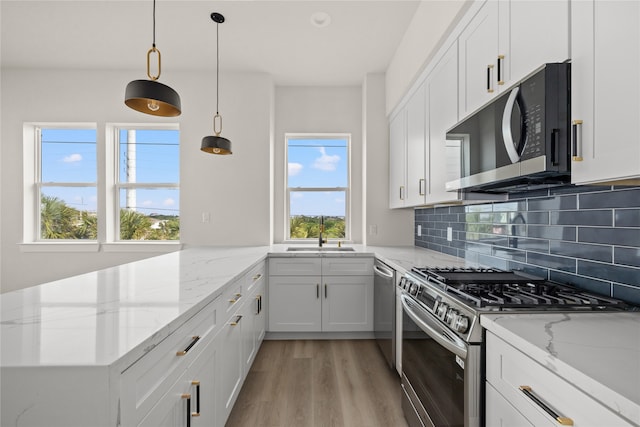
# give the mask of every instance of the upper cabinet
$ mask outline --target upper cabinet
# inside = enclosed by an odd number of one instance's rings
[[[490,100],[503,90],[532,72],[543,64],[551,62],[563,62],[569,59],[569,0],[542,1],[518,0],[488,0],[481,8],[459,36],[459,82],[460,86],[459,101],[459,114],[462,119]]]
[[[638,140],[640,132],[640,3],[636,1],[573,1],[572,6],[572,115],[574,148],[572,166],[572,183],[583,184],[624,180],[632,184],[640,184],[640,144]]]
[[[397,208],[404,207],[404,202],[406,195],[406,111],[403,109],[391,119],[389,126],[389,208]]]

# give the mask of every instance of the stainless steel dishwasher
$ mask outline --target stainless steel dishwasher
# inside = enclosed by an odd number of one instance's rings
[[[394,335],[395,327],[396,308],[395,287],[395,270],[377,259],[374,265],[374,331],[376,340],[387,362],[392,369],[395,367],[395,339]]]

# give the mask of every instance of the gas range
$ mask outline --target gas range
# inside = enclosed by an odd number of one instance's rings
[[[504,311],[609,311],[628,310],[632,308],[623,301],[595,294],[573,287],[517,273],[490,268],[447,267],[443,268],[414,268],[402,278],[398,285],[412,298],[437,317],[453,332],[468,343],[478,343],[482,341],[482,332],[478,322],[481,314]]]

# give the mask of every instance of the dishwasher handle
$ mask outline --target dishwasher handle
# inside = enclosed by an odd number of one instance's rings
[[[378,264],[374,264],[374,271],[377,275],[391,279],[393,278],[393,272]]]

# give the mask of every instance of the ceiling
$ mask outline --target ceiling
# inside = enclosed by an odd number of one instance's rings
[[[156,44],[162,55],[162,70],[165,75],[172,70],[215,70],[215,44],[216,24],[209,18],[212,11],[225,15],[226,22],[220,25],[220,66],[222,70],[260,71],[271,74],[277,85],[359,85],[367,73],[385,71],[420,2],[412,0],[380,0],[332,1],[291,0],[285,1],[254,0],[216,1],[158,0],[156,6]],[[140,78],[144,77],[147,51],[152,44],[152,0],[91,0],[61,1],[1,0],[1,66],[9,68],[36,68],[109,70],[124,69],[140,70]],[[330,24],[322,28],[312,25],[311,17],[314,12],[326,12],[330,17]]]

